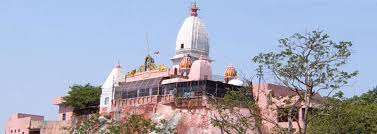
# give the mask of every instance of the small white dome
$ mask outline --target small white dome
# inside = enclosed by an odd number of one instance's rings
[[[228,82],[228,84],[239,86],[241,86],[245,83],[244,82],[237,78],[238,79],[233,79]]]

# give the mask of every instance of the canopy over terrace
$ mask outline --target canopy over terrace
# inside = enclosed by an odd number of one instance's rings
[[[195,96],[199,96],[205,94],[210,96],[219,97],[223,97],[227,90],[236,90],[242,87],[224,83],[219,81],[206,80],[192,81],[180,82],[165,84],[160,84],[164,77],[157,77],[159,78],[154,78],[137,81],[129,82],[124,82],[119,84],[119,87],[116,87],[116,94],[115,98],[120,99],[124,99],[140,97],[154,95],[165,95],[169,94],[177,97],[190,98]]]
[[[120,98],[124,99],[128,98],[132,98],[146,96],[153,95],[157,95],[160,85],[160,84],[164,77],[158,77],[156,78],[144,79],[144,80],[128,82],[121,82],[118,87],[115,88],[115,98],[119,99]]]

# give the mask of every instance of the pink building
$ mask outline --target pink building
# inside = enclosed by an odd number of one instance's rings
[[[288,128],[288,118],[287,111],[294,107],[296,107],[292,114],[294,115],[293,120],[292,126],[296,132],[300,130],[299,124],[302,128],[303,122],[303,113],[306,107],[304,103],[299,101],[299,97],[292,89],[282,86],[273,84],[265,83],[267,84],[253,85],[253,91],[254,99],[255,99],[261,111],[262,118],[264,118],[263,125],[263,130],[268,133],[271,133],[272,130],[276,129],[277,125],[282,128]],[[315,107],[315,106],[321,98],[319,95],[316,95],[311,107]]]
[[[65,121],[70,122],[72,120],[73,112],[73,108],[63,105],[63,97],[60,97],[56,98],[53,102],[53,104],[58,106],[58,121]]]
[[[44,118],[43,116],[27,114],[18,113],[13,115],[12,115],[6,124],[5,133],[8,134],[39,134],[40,132],[40,127],[44,120]]]
[[[229,88],[240,88],[246,84],[237,76],[236,68],[232,66],[228,67],[221,79],[216,79],[212,74],[212,61],[209,55],[209,39],[205,25],[198,16],[198,8],[196,4],[192,4],[190,16],[186,18],[177,35],[175,56],[171,59],[173,64],[171,68],[161,65],[156,64],[153,58],[149,55],[145,57],[144,64],[137,69],[132,70],[126,74],[122,72],[122,68],[118,65],[113,69],[102,87],[101,104],[100,114],[104,115],[108,114],[114,119],[119,120],[131,114],[138,114],[158,122],[163,119],[171,121],[170,123],[178,130],[178,133],[221,133],[220,128],[214,128],[209,119],[218,115],[208,103],[208,98],[213,97],[222,98]],[[263,132],[270,133],[277,127],[288,128],[288,116],[283,112],[295,105],[293,128],[298,131],[300,122],[302,125],[302,118],[301,113],[304,106],[302,102],[294,103],[286,103],[289,101],[294,102],[298,100],[298,96],[290,89],[286,87],[272,84],[261,84],[253,87],[251,92],[261,110],[262,115],[267,121],[263,121]],[[240,110],[246,112],[242,114],[248,114],[245,109]]]
[[[62,105],[63,100],[60,96],[59,98],[55,99],[53,103],[55,105],[59,106],[58,113],[58,117],[59,117],[57,121],[46,121],[44,120],[44,116],[27,114],[18,113],[14,115],[13,114],[7,122],[7,123],[5,127],[5,134],[69,134],[69,129],[68,129],[71,125],[71,123],[73,112],[72,108]]]

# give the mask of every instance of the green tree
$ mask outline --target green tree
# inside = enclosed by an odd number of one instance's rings
[[[309,117],[313,118],[309,124],[308,133],[318,134],[316,133],[329,133],[333,134],[342,133],[340,134],[353,133],[361,134],[368,133],[377,133],[377,104],[376,102],[377,98],[376,93],[376,89],[374,89],[357,97],[353,97],[349,99],[345,98],[338,94],[338,96],[328,99],[324,105],[326,107],[315,114],[310,114]]]
[[[356,96],[350,99],[351,100],[358,101],[362,103],[373,103],[377,104],[377,87],[374,88],[366,93],[364,93],[360,96]]]
[[[71,89],[68,93],[68,95],[63,98],[64,100],[63,104],[72,107],[76,111],[84,109],[94,109],[94,111],[98,110],[98,106],[100,102],[101,88],[97,86],[93,86],[89,84],[85,84],[87,85],[74,85],[69,88]]]
[[[284,85],[295,91],[301,98],[297,101],[304,102],[305,106],[310,106],[312,102],[313,96],[321,92],[327,91],[328,95],[337,90],[341,87],[347,84],[349,79],[357,75],[357,71],[349,72],[342,70],[341,67],[347,63],[351,54],[350,48],[353,44],[349,41],[342,41],[336,42],[330,39],[329,35],[321,31],[314,31],[304,34],[297,33],[290,37],[281,39],[279,41],[280,45],[279,46],[280,50],[275,52],[262,53],[252,59],[253,61],[264,66],[271,71],[278,80]],[[309,121],[307,116],[308,114],[308,108],[305,108],[303,118],[303,130],[299,129],[302,133],[306,133],[307,125]]]

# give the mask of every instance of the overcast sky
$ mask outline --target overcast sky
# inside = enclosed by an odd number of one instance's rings
[[[18,112],[44,115],[47,119],[55,120],[58,107],[52,105],[52,100],[56,97],[65,95],[70,85],[90,83],[100,86],[119,59],[125,70],[134,69],[143,63],[143,58],[146,54],[145,33],[148,33],[152,51],[160,51],[160,55],[155,57],[156,62],[171,65],[169,60],[174,54],[176,35],[183,21],[189,15],[190,0],[114,0],[110,1],[98,0],[0,0],[0,80],[1,88],[0,103],[2,107],[0,114],[0,120],[2,127],[11,114]],[[377,54],[377,1],[359,0],[262,0],[257,1],[253,0],[222,0],[210,1],[198,0],[201,9],[198,14],[207,25],[210,36],[211,57],[215,60],[213,66],[214,74],[223,74],[227,65],[234,65],[243,75],[254,76],[256,66],[251,62],[251,58],[261,52],[267,52],[277,48],[279,38],[286,37],[296,32],[306,32],[317,29],[325,30],[334,41],[349,40],[354,43],[351,62],[345,69],[350,70],[359,70],[360,74],[357,79],[351,81],[345,92],[347,96],[360,94],[377,85],[377,65],[376,60]],[[266,82],[274,82],[266,73]]]

